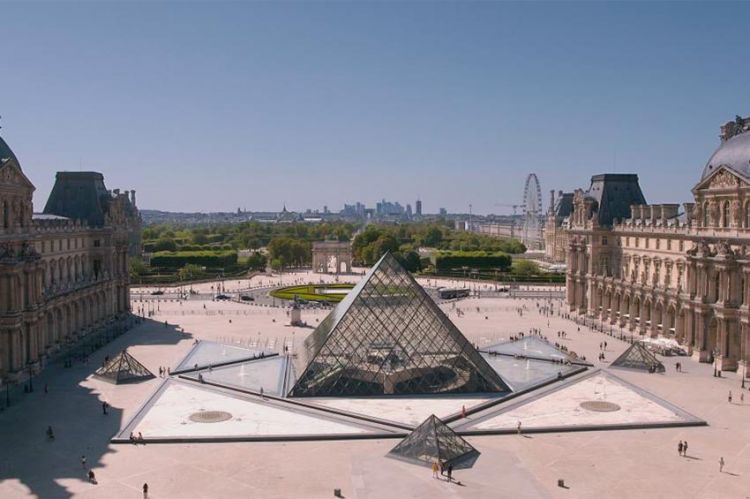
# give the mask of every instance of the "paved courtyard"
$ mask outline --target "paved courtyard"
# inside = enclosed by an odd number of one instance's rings
[[[131,445],[109,443],[164,380],[158,378],[138,384],[114,386],[90,376],[105,358],[127,347],[130,353],[154,373],[162,366],[174,369],[191,349],[196,339],[234,343],[246,347],[279,351],[286,345],[296,348],[328,311],[305,310],[302,317],[311,327],[290,327],[286,310],[266,306],[199,299],[183,301],[133,302],[133,310],[152,310],[154,316],[90,357],[87,363],[67,368],[54,364],[34,380],[35,391],[0,414],[0,497],[140,497],[143,483],[148,482],[152,497],[332,497],[334,488],[340,488],[344,497],[380,498],[389,497],[748,497],[750,490],[750,390],[744,404],[740,399],[740,381],[737,377],[713,378],[711,366],[682,357],[659,357],[668,369],[664,375],[607,368],[629,344],[577,325],[555,314],[549,318],[537,312],[537,300],[500,298],[473,298],[441,305],[464,334],[481,348],[496,344],[521,331],[538,328],[553,341],[559,341],[603,370],[709,423],[698,427],[469,436],[468,441],[482,453],[474,468],[455,473],[461,485],[433,479],[430,470],[384,457],[398,439],[336,441],[196,443]],[[469,414],[466,425],[508,427],[519,417],[560,418],[575,408],[564,406],[586,395],[560,390],[556,394],[562,407],[557,412],[548,405],[529,414],[522,412],[485,420]],[[297,425],[299,420],[285,420],[269,405],[239,400],[245,417],[281,427]],[[401,414],[391,401],[368,408],[411,424],[425,416],[424,407],[405,407]],[[273,280],[260,276],[251,282],[230,281],[228,289],[266,286]],[[88,484],[80,461],[82,454],[96,474],[98,485]],[[656,407],[639,417],[671,419],[670,412]],[[679,457],[676,450],[679,440],[689,441],[688,456]],[[289,274],[282,277],[284,284],[307,280],[309,276]],[[596,361],[602,341],[608,341],[605,363]],[[353,423],[337,430],[356,433],[369,430]],[[56,439],[49,443],[44,432],[49,424],[55,429]],[[614,397],[622,384],[607,384],[606,392]],[[577,389],[588,393],[603,388],[603,383],[589,388],[579,384]],[[462,402],[456,399],[456,407],[439,407],[440,411],[459,412]],[[163,399],[172,408],[190,398]],[[109,415],[102,415],[101,401],[110,403]],[[539,400],[511,410],[527,411]],[[719,473],[719,457],[726,461],[724,473]],[[558,340],[556,331],[565,330],[568,337]],[[673,366],[678,360],[684,365],[681,374]],[[191,388],[193,401],[204,395]],[[557,479],[564,479],[567,488],[557,487]],[[732,404],[726,398],[731,389],[734,396]],[[320,403],[351,405],[350,401]]]

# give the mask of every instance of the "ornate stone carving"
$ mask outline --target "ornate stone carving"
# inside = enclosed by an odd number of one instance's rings
[[[719,241],[716,245],[718,255],[723,256],[729,257],[733,257],[736,255],[727,241]]]
[[[734,175],[725,170],[721,170],[712,178],[710,183],[708,187],[710,189],[721,189],[734,188],[740,185],[739,179]]]
[[[719,204],[715,200],[711,200],[709,204],[709,221],[712,226],[718,226],[719,224],[720,215]]]
[[[733,227],[741,227],[742,213],[740,200],[736,199],[731,202],[731,218]]]

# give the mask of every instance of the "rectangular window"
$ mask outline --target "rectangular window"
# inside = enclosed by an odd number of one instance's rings
[[[96,239],[95,238],[93,246],[96,247],[100,247],[100,240]]]
[[[603,245],[607,245],[608,244],[607,239],[607,237],[606,236],[602,236],[601,240],[601,244]]]

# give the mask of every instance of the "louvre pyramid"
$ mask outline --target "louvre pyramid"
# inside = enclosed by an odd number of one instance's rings
[[[390,457],[418,464],[430,466],[436,462],[440,463],[445,467],[452,465],[455,469],[470,468],[481,454],[465,440],[434,415],[431,415],[387,454]]]
[[[301,352],[295,361],[295,371],[300,374],[289,395],[295,396],[345,396],[493,392],[512,391],[507,385],[405,269],[387,252],[305,341]]]
[[[642,342],[635,342],[624,352],[617,359],[612,362],[612,366],[617,367],[658,372],[664,372],[666,367],[646,348]]]
[[[135,382],[156,377],[125,350],[124,350],[112,358],[101,367],[95,371],[94,375],[104,380],[115,384]]]

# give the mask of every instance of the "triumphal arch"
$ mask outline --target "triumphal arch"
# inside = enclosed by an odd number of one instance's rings
[[[337,241],[320,241],[313,243],[312,251],[313,271],[319,273],[351,273],[352,269],[352,249],[350,241],[341,242]]]

